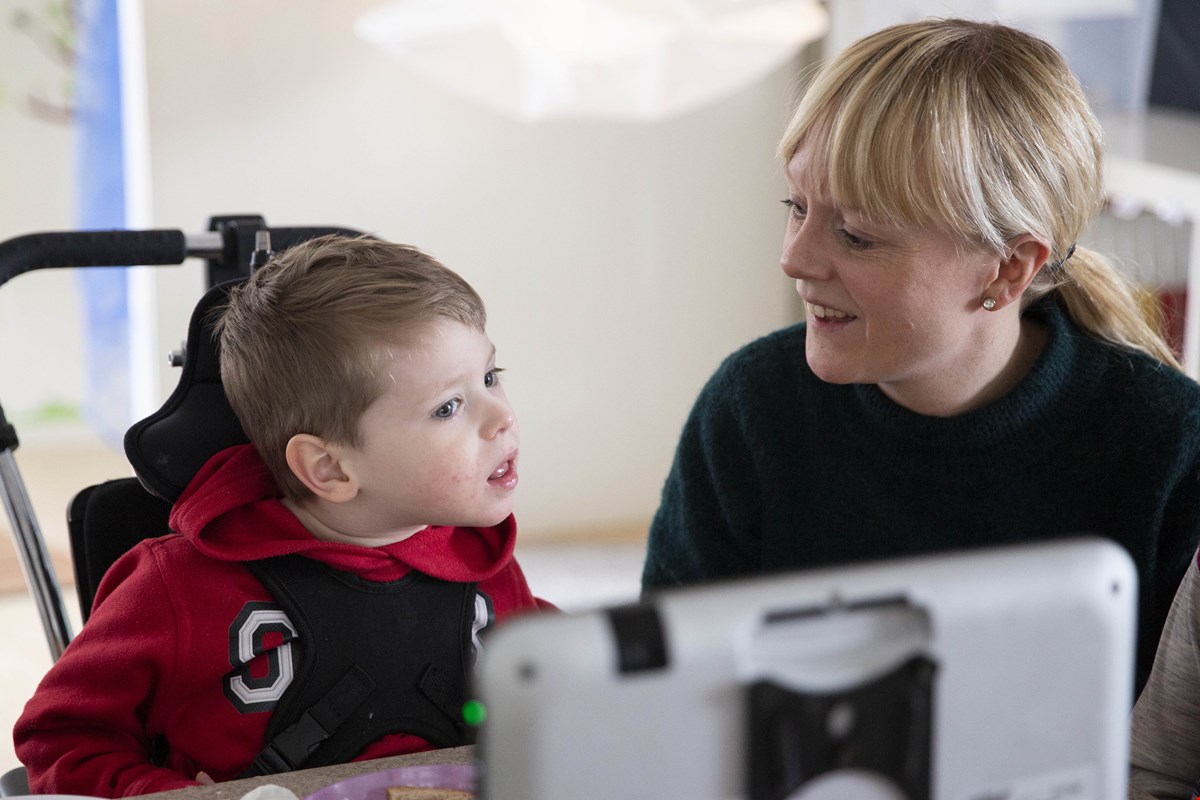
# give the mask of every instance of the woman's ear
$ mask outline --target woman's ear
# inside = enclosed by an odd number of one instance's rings
[[[285,451],[286,461],[293,474],[320,499],[336,503],[346,502],[357,495],[359,487],[352,470],[348,469],[342,457],[342,448],[314,435],[306,434],[296,434],[289,440]]]
[[[1034,279],[1050,256],[1050,246],[1029,234],[1024,234],[1009,242],[1004,254],[1000,256],[996,277],[985,289],[983,296],[995,301],[994,305],[988,306],[988,310],[998,310],[1018,300]]]

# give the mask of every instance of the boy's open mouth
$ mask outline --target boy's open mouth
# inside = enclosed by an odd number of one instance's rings
[[[488,478],[488,483],[494,486],[507,489],[514,488],[519,480],[516,467],[515,457],[506,460],[497,467],[493,471]]]

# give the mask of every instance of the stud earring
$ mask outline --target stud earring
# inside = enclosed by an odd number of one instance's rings
[[[993,297],[988,297],[983,299],[982,303],[982,307],[986,310],[991,311],[996,307],[996,301]]]

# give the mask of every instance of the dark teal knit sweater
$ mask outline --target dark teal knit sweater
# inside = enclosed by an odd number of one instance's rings
[[[952,418],[923,417],[894,403],[874,385],[833,385],[816,378],[805,362],[805,326],[790,327],[753,342],[727,359],[702,391],[686,423],[651,531],[643,579],[644,589],[750,574],[977,546],[1050,539],[1083,533],[1101,534],[1123,544],[1137,564],[1140,584],[1137,690],[1144,684],[1170,601],[1200,538],[1200,385],[1149,357],[1104,344],[1076,327],[1053,300],[1044,300],[1026,312],[1047,324],[1050,334],[1042,354],[1024,380],[1007,396],[989,406]]]

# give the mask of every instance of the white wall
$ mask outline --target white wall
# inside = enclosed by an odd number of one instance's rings
[[[681,424],[698,389],[721,358],[743,342],[788,322],[795,313],[790,286],[778,269],[784,185],[773,151],[791,100],[794,69],[784,69],[741,94],[684,117],[653,125],[565,122],[525,125],[472,105],[409,73],[353,34],[353,18],[373,2],[306,0],[175,0],[145,4],[154,225],[199,231],[213,214],[255,212],[277,225],[341,224],[421,246],[472,281],[490,307],[490,330],[522,428],[521,486],[517,511],[526,538],[644,528],[654,509]],[[199,264],[159,271],[162,351],[176,346],[204,278]]]
[[[70,185],[72,174],[72,138],[70,126],[39,119],[29,111],[28,95],[58,101],[69,74],[37,45],[34,39],[10,27],[5,16],[0,27],[0,242],[22,234],[70,227],[74,218]],[[77,400],[83,391],[82,357],[82,336],[78,318],[78,297],[72,272],[47,270],[23,275],[4,285],[0,294],[0,403],[13,420],[48,403]],[[48,354],[57,354],[73,368],[58,370],[46,362]],[[50,369],[53,380],[40,380]]]

